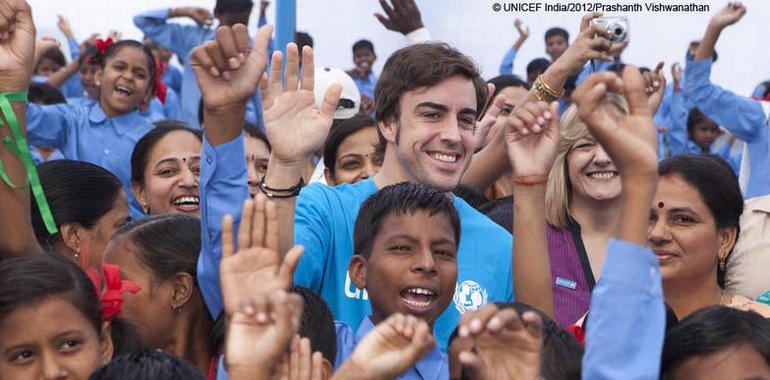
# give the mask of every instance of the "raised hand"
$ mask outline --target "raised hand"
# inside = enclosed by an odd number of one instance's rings
[[[237,238],[238,252],[234,254],[233,221],[229,215],[224,217],[222,231],[222,257],[220,269],[220,277],[225,311],[229,317],[237,311],[239,299],[252,294],[255,288],[269,294],[280,291],[288,291],[292,283],[294,272],[303,250],[301,246],[296,246],[287,252],[282,262],[277,250],[278,242],[278,227],[276,205],[268,201],[264,194],[259,193],[255,201],[247,200],[244,204]]]
[[[648,102],[651,112],[655,115],[661,103],[665,93],[666,81],[665,75],[663,74],[664,62],[659,62],[654,71],[642,73],[645,81],[645,92],[648,98]]]
[[[260,79],[267,65],[267,46],[273,30],[272,25],[266,25],[259,29],[253,43],[253,48],[249,49],[249,38],[246,26],[241,24],[237,24],[232,27],[223,26],[216,29],[216,39],[207,42],[195,48],[191,55],[191,65],[195,73],[202,95],[204,106],[208,111],[222,111],[228,113],[234,108],[244,108],[247,100],[255,93]]]
[[[516,19],[514,22],[514,26],[517,30],[521,37],[525,39],[529,37],[529,27],[523,24],[523,23],[520,19]]]
[[[188,17],[195,21],[198,25],[203,26],[211,25],[213,21],[213,16],[208,9],[199,7],[181,7],[179,8],[173,8],[169,14],[173,17]]]
[[[482,148],[486,145],[488,136],[491,138],[496,138],[502,134],[500,131],[495,131],[492,135],[490,133],[495,125],[500,113],[504,106],[505,98],[501,95],[493,99],[491,97],[495,90],[495,86],[488,82],[487,87],[488,100],[490,99],[489,103],[482,119],[476,122],[475,130],[474,131],[475,149],[478,150]]]
[[[671,72],[673,80],[673,91],[676,92],[680,92],[681,90],[682,71],[681,66],[679,63],[674,63],[671,68]]]
[[[559,114],[558,102],[554,102],[550,104],[541,101],[524,103],[511,114],[505,117],[505,133],[508,155],[513,170],[514,176],[526,180],[547,177],[557,154],[560,139]]]
[[[611,46],[608,33],[605,27],[598,24],[593,24],[583,29],[577,37],[562,55],[553,63],[564,67],[571,73],[577,73],[590,60],[601,60],[608,61],[613,59],[609,53]],[[596,38],[603,36],[608,38]]]
[[[31,9],[25,0],[0,0],[0,92],[27,91],[34,66],[35,40],[36,29],[32,19]]]
[[[493,305],[488,305],[478,311],[467,312],[463,315],[459,327],[460,338],[473,338],[475,350],[461,351],[459,359],[471,379],[540,379],[540,356],[543,344],[542,329],[542,322],[539,316],[533,312],[526,312],[520,317],[517,311],[511,308],[498,311],[497,306]]]
[[[278,50],[272,56],[270,77],[266,86],[268,94],[264,96],[269,99],[263,102],[264,116],[266,133],[272,147],[271,160],[277,163],[306,163],[309,157],[323,145],[331,127],[334,113],[337,107],[342,88],[339,84],[332,85],[326,91],[321,109],[315,104],[314,89],[314,62],[312,48],[307,46],[303,48],[301,79],[299,71],[299,52],[296,44],[291,43],[286,46],[286,65],[284,74],[285,86],[282,79],[283,56]]]
[[[712,16],[709,25],[720,29],[733,24],[740,20],[746,14],[746,8],[741,2],[731,2]]]
[[[412,366],[433,349],[435,342],[430,328],[426,322],[411,315],[405,315],[397,313],[378,324],[356,347],[350,357],[340,368],[333,378],[337,379],[354,378],[363,380],[370,379],[391,379],[402,373]]]
[[[628,64],[624,69],[622,79],[614,73],[604,72],[589,76],[573,93],[573,100],[577,105],[580,117],[587,125],[592,134],[600,143],[610,156],[622,175],[629,173],[644,173],[657,172],[657,136],[652,117],[653,113],[645,93],[645,81],[637,68]],[[608,91],[625,95],[629,108],[628,115],[621,115],[611,105],[603,100]]]
[[[581,18],[581,22],[579,30],[581,33],[590,26],[591,21],[594,19],[601,17],[604,14],[601,12],[592,12],[585,15]]]
[[[261,378],[268,378],[280,357],[289,350],[289,344],[295,333],[299,330],[303,308],[303,301],[301,296],[279,290],[274,292],[259,293],[241,300],[239,307],[228,321],[227,332],[225,361],[230,378],[234,380]]]
[[[57,15],[57,26],[67,39],[75,38],[71,30],[71,28],[68,20],[61,15]]]
[[[404,35],[423,27],[420,11],[413,0],[379,0],[381,6],[386,15],[375,13],[375,16],[386,29],[400,33]]]

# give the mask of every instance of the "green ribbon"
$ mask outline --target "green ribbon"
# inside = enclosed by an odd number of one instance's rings
[[[27,180],[21,187],[17,186],[11,181],[1,159],[0,162],[0,178],[13,189],[25,188],[29,183],[33,195],[37,203],[40,213],[49,234],[54,234],[58,232],[54,219],[40,183],[37,171],[32,159],[27,142],[22,133],[17,119],[10,103],[11,101],[22,102],[27,102],[27,91],[23,92],[14,92],[0,93],[0,110],[5,117],[14,139],[4,137],[2,141],[4,145],[10,149],[22,162],[27,173]],[[4,125],[0,119],[0,127]]]

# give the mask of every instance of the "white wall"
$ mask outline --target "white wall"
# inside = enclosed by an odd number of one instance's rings
[[[515,73],[522,74],[527,63],[532,59],[545,56],[543,34],[550,26],[562,26],[574,36],[577,32],[581,13],[507,13],[492,11],[493,0],[417,0],[425,23],[433,37],[450,43],[475,59],[481,67],[485,77],[496,76],[500,59],[517,37],[512,21],[518,16],[530,27],[531,33],[515,62]],[[379,58],[374,66],[378,72],[388,55],[403,45],[403,39],[399,34],[385,30],[374,17],[372,13],[381,11],[377,0],[297,0],[297,29],[308,32],[314,37],[318,64],[346,68],[352,65],[351,45],[358,39],[367,38],[373,42]],[[742,94],[748,94],[759,81],[770,79],[770,24],[767,17],[770,13],[770,0],[744,0],[749,12],[739,23],[725,31],[717,46],[719,60],[714,69],[713,81]],[[642,4],[649,2],[676,4],[698,3],[711,5],[710,13],[654,13],[644,12],[629,14],[631,26],[631,43],[623,57],[626,62],[651,67],[660,59],[667,63],[684,61],[684,52],[689,41],[701,37],[709,17],[728,1],[719,0],[633,0]],[[76,36],[82,39],[92,33],[116,29],[122,31],[125,38],[140,38],[141,34],[132,24],[132,17],[143,10],[192,4],[213,9],[214,0],[101,0],[27,0],[31,2],[39,34],[62,38],[55,25],[57,12],[70,18]],[[272,23],[275,3],[270,6],[267,19]],[[555,3],[555,0],[528,0],[543,3]],[[631,4],[631,0],[611,0],[620,3]],[[252,17],[252,31],[256,22],[256,10]],[[609,4],[610,0],[595,0]],[[524,0],[507,0],[513,2],[524,2]]]

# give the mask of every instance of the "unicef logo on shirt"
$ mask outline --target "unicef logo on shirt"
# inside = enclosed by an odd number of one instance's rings
[[[453,299],[457,310],[461,313],[470,310],[476,310],[487,304],[487,291],[474,281],[470,280],[467,280],[457,285]]]

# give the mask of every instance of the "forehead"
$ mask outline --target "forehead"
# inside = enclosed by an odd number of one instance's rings
[[[499,95],[504,95],[506,102],[516,104],[522,100],[528,95],[528,91],[526,88],[522,87],[508,86],[499,91]]]
[[[413,212],[392,212],[383,218],[379,230],[375,239],[375,247],[377,242],[384,242],[394,238],[405,236],[421,241],[432,241],[442,239],[447,239],[454,242],[454,232],[448,215],[444,212],[440,212],[432,215],[426,210],[416,210]]]
[[[265,155],[269,156],[270,154],[269,150],[265,142],[257,138],[251,136],[247,134],[244,134],[245,148],[247,154],[256,155]]]
[[[187,131],[172,131],[159,140],[153,147],[150,157],[150,161],[153,162],[163,159],[173,157],[177,158],[182,157],[186,158],[192,156],[197,156],[201,154],[202,144],[195,135]]]
[[[567,41],[566,40],[563,35],[557,34],[556,34],[547,38],[546,41],[548,43],[564,43]]]
[[[374,146],[372,146],[378,142],[378,136],[376,128],[372,127],[365,127],[350,135],[345,138],[338,148],[337,157],[338,158],[348,153],[369,153],[374,150]]]
[[[445,79],[438,83],[432,86],[420,87],[403,93],[400,98],[401,112],[410,112],[415,107],[421,103],[426,102],[431,102],[447,106],[453,112],[457,112],[463,109],[469,108],[477,111],[475,88],[471,79],[458,75],[456,75]]]
[[[21,341],[28,341],[36,339],[48,339],[64,332],[77,330],[82,331],[94,330],[93,326],[77,308],[61,296],[50,296],[39,301],[18,308],[6,316],[0,325],[0,347],[18,344]]]
[[[134,66],[140,66],[145,69],[149,71],[148,62],[148,58],[143,49],[139,47],[135,46],[123,46],[116,51],[107,61],[107,63],[118,60],[122,61]]]
[[[664,203],[664,209],[689,207],[700,215],[710,215],[707,205],[703,201],[701,195],[696,188],[688,183],[678,175],[666,175],[659,179],[655,200],[653,200],[656,209],[660,201]]]

